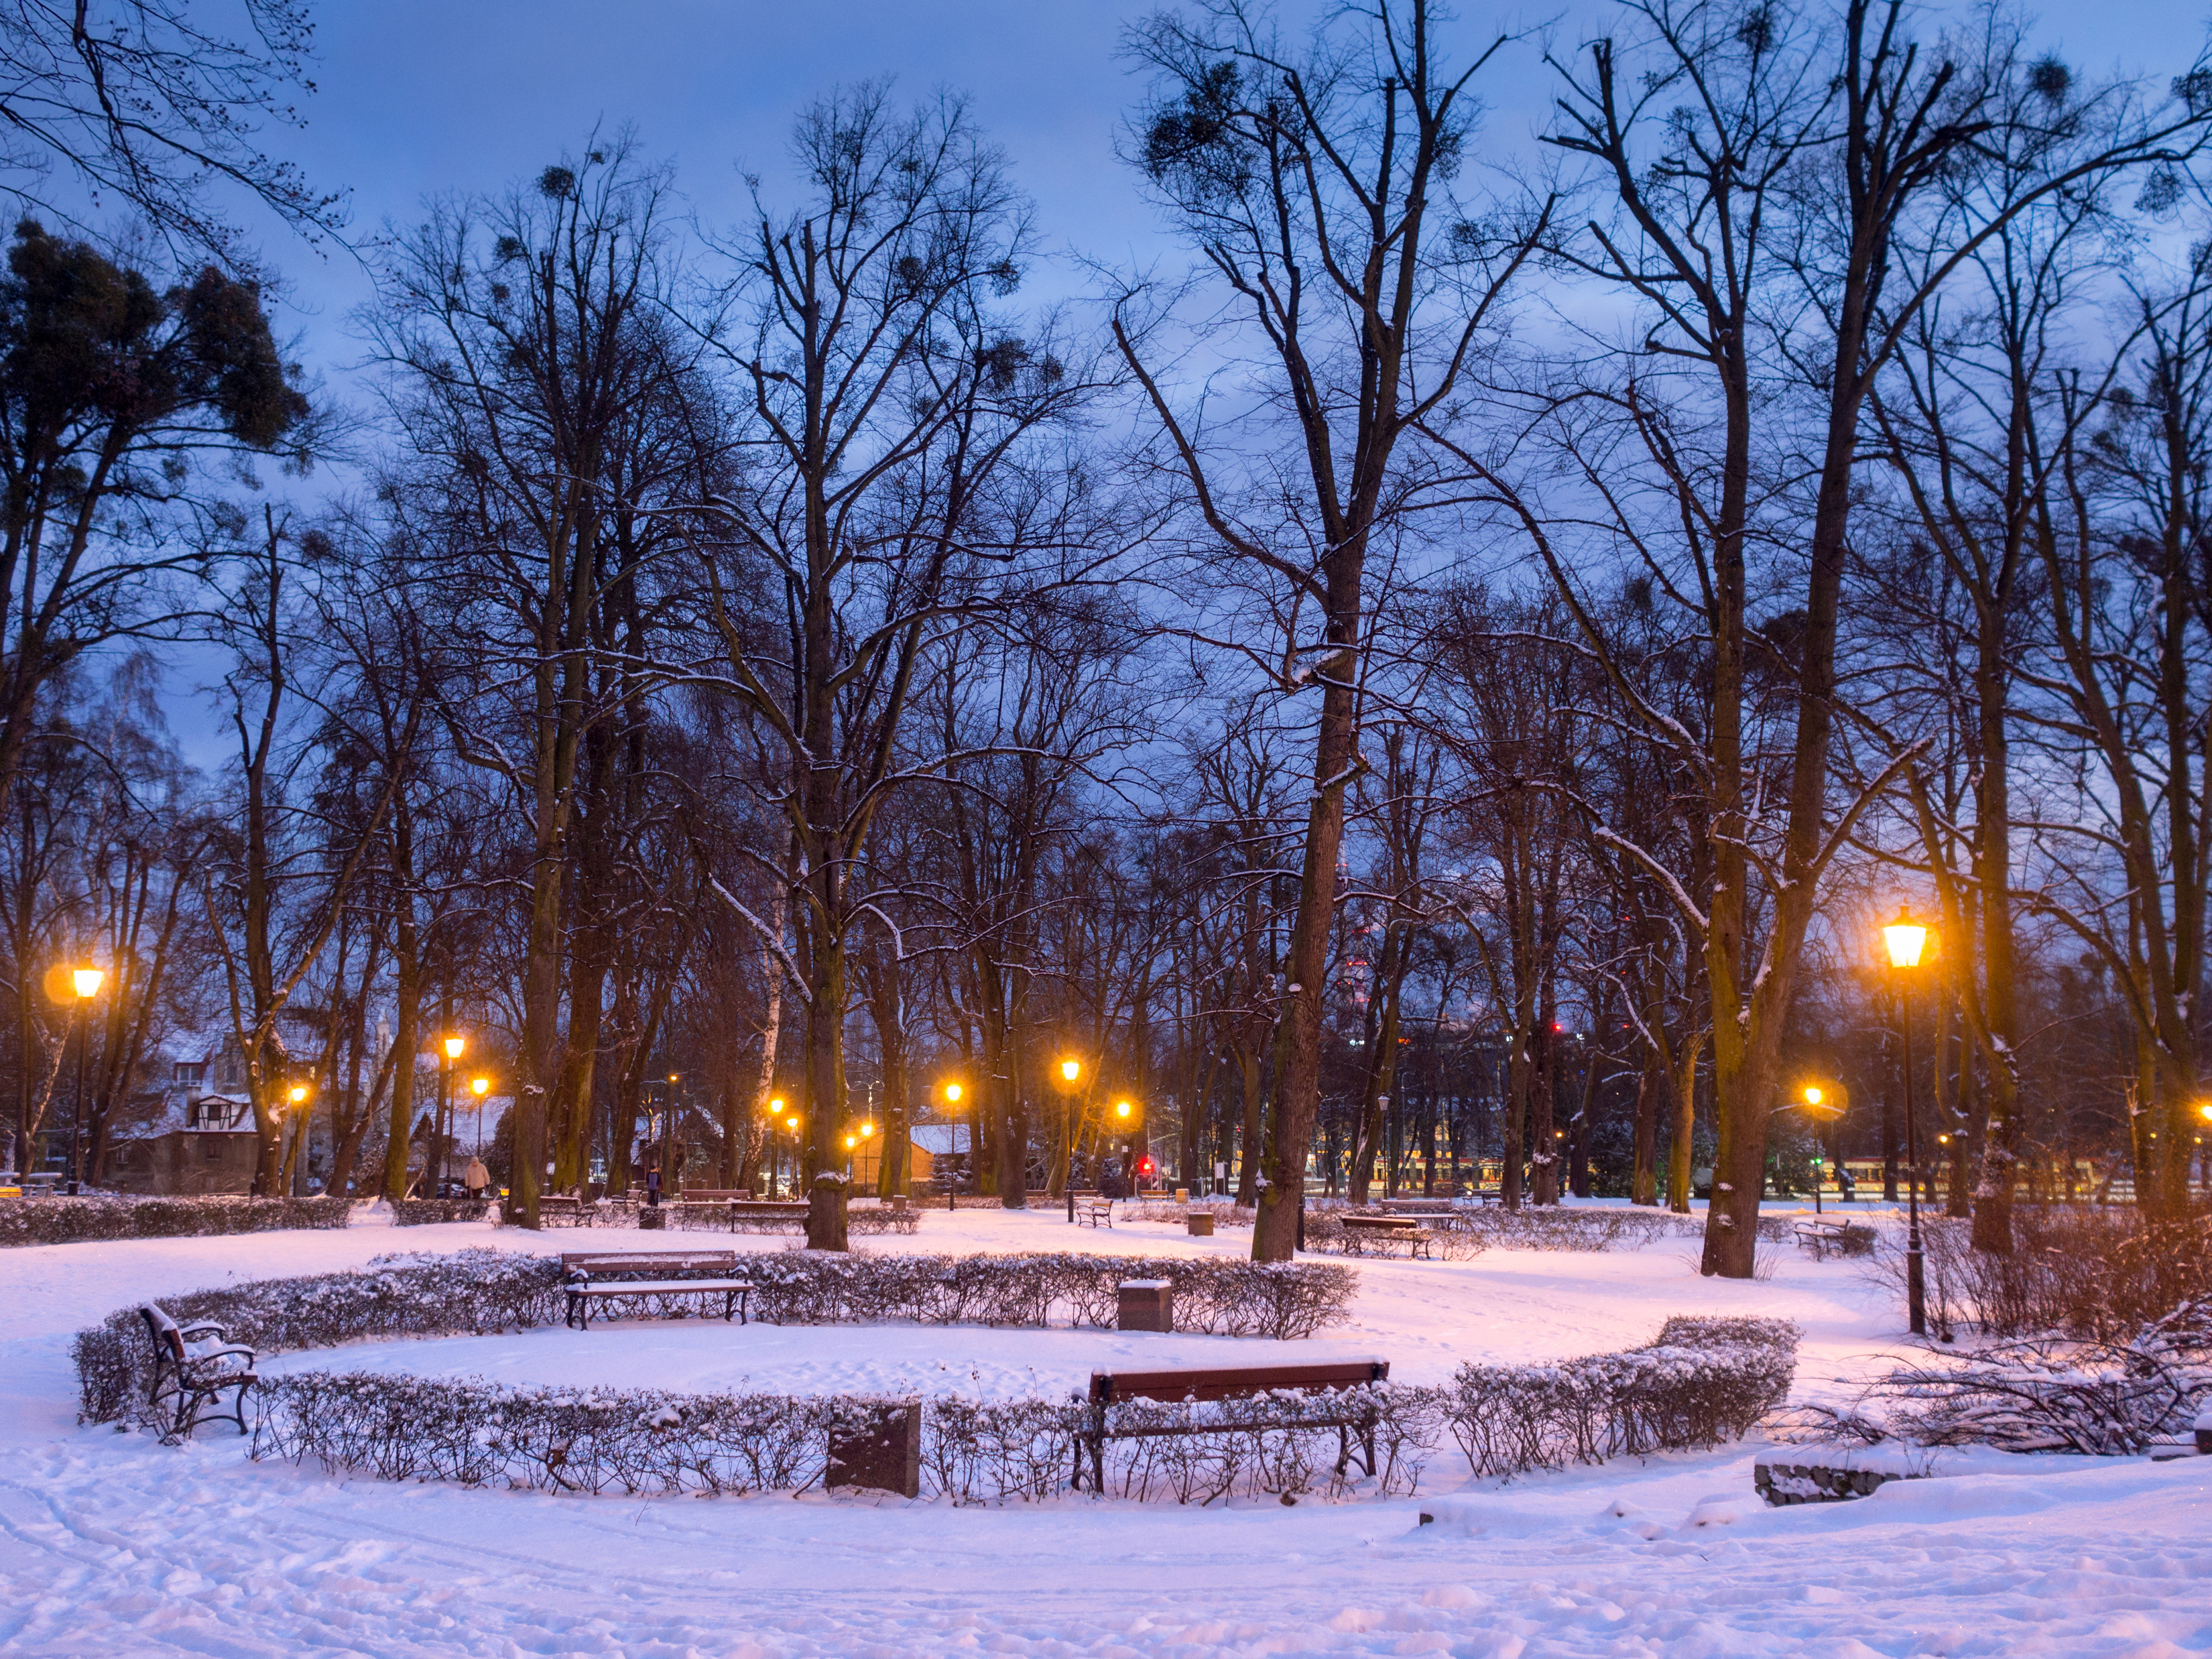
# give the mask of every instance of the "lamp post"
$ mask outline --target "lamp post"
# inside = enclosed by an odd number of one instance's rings
[[[1075,1091],[1083,1070],[1079,1060],[1070,1057],[1060,1060],[1058,1067],[1063,1101],[1064,1137],[1063,1157],[1063,1190],[1073,1186]]]
[[[465,1051],[465,1040],[459,1034],[447,1035],[442,1041],[443,1061],[441,1073],[440,1118],[441,1130],[434,1138],[433,1155],[439,1164],[439,1173],[431,1182],[431,1196],[444,1197],[442,1170],[447,1160],[447,1148],[452,1135],[451,1086],[453,1066]]]
[[[668,1075],[660,1152],[661,1187],[672,1200],[680,1188],[681,1163],[673,1154],[680,1133],[680,1121],[678,1087],[680,1074],[672,1073]]]
[[[1908,1181],[1907,1294],[1910,1331],[1916,1335],[1926,1334],[1924,1263],[1919,1220],[1919,1165],[1914,1105],[1910,993],[1912,972],[1920,963],[1929,929],[1914,921],[1903,906],[1896,921],[1882,929],[1891,961],[1899,975],[1899,1008],[1906,1120]]]
[[[944,1092],[948,1114],[952,1116],[951,1133],[948,1152],[948,1164],[951,1164],[957,1156],[957,1115],[963,1091],[962,1085],[956,1081],[945,1085]],[[957,1211],[957,1174],[949,1169],[946,1182],[949,1211]]]
[[[1809,1118],[1834,1120],[1841,1115],[1846,1103],[1841,1090],[1814,1083],[1806,1083],[1802,1088],[1798,1105]],[[1816,1215],[1822,1214],[1822,1170],[1826,1159],[1817,1142],[1812,1158]]]
[[[88,964],[72,970],[70,981],[76,1000],[79,1051],[76,1084],[72,1105],[70,1190],[73,1195],[80,1192],[82,1180],[82,1118],[88,1045],[88,1017],[90,1003],[98,994],[105,978],[103,971]]]
[[[312,1091],[306,1083],[294,1083],[286,1092],[290,1109],[288,1117],[292,1122],[292,1152],[286,1166],[297,1179],[298,1161],[304,1149],[304,1138],[307,1127],[300,1121],[301,1109],[306,1106]],[[289,1187],[293,1183],[287,1182],[281,1183]],[[283,1195],[295,1195],[288,1191]]]
[[[779,1133],[786,1112],[786,1102],[780,1097],[772,1097],[769,1101],[766,1146],[768,1163],[766,1198],[772,1200],[776,1197],[780,1176],[781,1154]]]
[[[475,1102],[475,1121],[472,1158],[480,1162],[483,1148],[481,1118],[483,1103],[490,1086],[490,1079],[483,1074],[471,1078],[469,1087]]]

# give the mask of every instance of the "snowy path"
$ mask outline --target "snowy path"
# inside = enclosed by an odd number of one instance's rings
[[[560,1246],[510,1232],[446,1227],[0,1251],[0,1301],[14,1323],[0,1353],[0,1653],[15,1654],[1007,1654],[1144,1656],[1237,1652],[1506,1655],[2128,1656],[2133,1659],[2212,1652],[2212,1487],[2196,1462],[2125,1463],[1893,1486],[1862,1504],[1765,1511],[1751,1495],[1748,1449],[1587,1469],[1416,1502],[1197,1510],[1075,1500],[1006,1510],[808,1498],[623,1501],[330,1480],[307,1471],[246,1462],[233,1439],[166,1451],[142,1437],[72,1425],[68,1334],[131,1299],[222,1281],[354,1265],[386,1249]],[[1806,1322],[1808,1386],[1856,1372],[1894,1337],[1880,1299],[1850,1264],[1784,1261],[1773,1282],[1722,1285],[1694,1277],[1683,1244],[1607,1255],[1494,1252],[1467,1263],[1366,1262],[1354,1319],[1326,1340],[1389,1355],[1397,1374],[1423,1379],[1465,1355],[1558,1356],[1642,1341],[1670,1312],[1781,1312]],[[969,1212],[932,1216],[906,1248],[1239,1252],[1243,1238],[1191,1242],[1149,1227],[1079,1237],[1053,1220]],[[793,1364],[897,1364],[918,1333],[897,1332],[879,1352],[789,1349]],[[946,1330],[927,1337],[996,1364],[1011,1334]],[[662,1354],[722,1334],[709,1326],[654,1331]],[[1088,1368],[1074,1348],[1048,1363]]]

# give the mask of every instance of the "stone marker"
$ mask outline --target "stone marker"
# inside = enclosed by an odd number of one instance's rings
[[[1119,1286],[1117,1328],[1125,1331],[1171,1332],[1173,1328],[1172,1284],[1166,1280],[1122,1281]]]
[[[868,1407],[834,1422],[830,1434],[828,1469],[824,1483],[828,1488],[851,1487],[889,1491],[910,1499],[919,1498],[922,1407],[918,1401],[886,1407]]]

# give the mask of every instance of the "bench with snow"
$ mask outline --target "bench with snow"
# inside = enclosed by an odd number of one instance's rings
[[[1336,1428],[1340,1443],[1336,1471],[1341,1476],[1357,1448],[1368,1476],[1376,1474],[1375,1434],[1381,1407],[1371,1389],[1389,1380],[1389,1361],[1371,1360],[1136,1372],[1094,1372],[1091,1377],[1085,1423],[1077,1433],[1073,1488],[1082,1489],[1087,1455],[1093,1493],[1104,1492],[1103,1446],[1110,1439],[1211,1433],[1239,1427]],[[1116,1421],[1114,1407],[1146,1401],[1172,1405],[1255,1400],[1285,1395],[1303,1396],[1292,1408],[1250,1423],[1162,1419],[1150,1413],[1125,1413]]]
[[[538,1202],[539,1227],[589,1227],[600,1212],[598,1201],[580,1199],[574,1194],[541,1194]]]
[[[1110,1229],[1112,1225],[1112,1200],[1107,1197],[1079,1197],[1073,1200],[1073,1218],[1095,1228],[1103,1223]]]
[[[1873,1228],[1848,1222],[1829,1222],[1817,1219],[1797,1222],[1793,1229],[1796,1243],[1820,1261],[1831,1252],[1847,1257],[1870,1255],[1876,1235]]]
[[[1430,1257],[1435,1235],[1413,1217],[1346,1215],[1342,1218],[1346,1251],[1352,1254],[1364,1254],[1370,1243],[1387,1252],[1393,1247],[1403,1243],[1410,1257]]]
[[[561,1259],[566,1297],[566,1322],[570,1327],[587,1329],[594,1306],[627,1298],[647,1301],[666,1316],[689,1310],[681,1304],[704,1297],[703,1315],[720,1297],[725,1319],[749,1322],[745,1303],[753,1284],[736,1276],[736,1252],[656,1252],[563,1254]]]
[[[710,1193],[686,1192],[677,1205],[684,1211],[688,1225],[720,1220],[732,1231],[768,1231],[805,1221],[811,1207],[805,1200],[766,1200]]]
[[[252,1348],[230,1342],[223,1328],[206,1322],[180,1326],[164,1309],[150,1302],[139,1309],[155,1355],[148,1400],[165,1444],[191,1436],[201,1420],[232,1420],[246,1433],[242,1407],[246,1391],[258,1382],[253,1369],[256,1355]],[[232,1393],[231,1411],[216,1410],[225,1392]]]

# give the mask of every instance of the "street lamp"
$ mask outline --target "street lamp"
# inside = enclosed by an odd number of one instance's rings
[[[471,1079],[469,1086],[475,1101],[474,1157],[480,1159],[483,1148],[481,1117],[483,1104],[490,1087],[490,1079],[486,1076],[479,1074]]]
[[[1918,1190],[1920,1178],[1913,1095],[1913,1072],[1911,1036],[1910,974],[1919,967],[1929,930],[1911,919],[1907,909],[1901,906],[1897,920],[1882,929],[1891,963],[1900,975],[1899,1008],[1905,1077],[1908,1172],[1907,1296],[1910,1331],[1916,1335],[1926,1334],[1924,1261],[1919,1221]]]
[[[431,1196],[444,1196],[442,1173],[447,1164],[453,1127],[451,1104],[453,1066],[465,1053],[466,1040],[459,1034],[449,1034],[441,1040],[443,1060],[441,1069],[441,1087],[439,1106],[439,1127],[431,1152],[439,1172],[430,1176]]]
[[[88,964],[72,969],[70,981],[75,994],[79,1042],[79,1060],[76,1091],[72,1104],[70,1163],[70,1190],[73,1194],[81,1191],[82,1175],[82,1118],[88,1041],[88,1017],[90,1002],[97,996],[104,981],[104,971]]]
[[[945,1083],[943,1091],[947,1112],[953,1116],[948,1153],[948,1164],[954,1166],[948,1172],[946,1184],[948,1211],[957,1210],[957,1117],[963,1095],[963,1086],[957,1081]],[[973,1158],[975,1139],[971,1132],[971,1162]]]
[[[1058,1066],[1063,1103],[1063,1170],[1062,1182],[1064,1189],[1073,1187],[1075,1091],[1082,1073],[1082,1064],[1079,1059],[1069,1057],[1061,1059]]]

